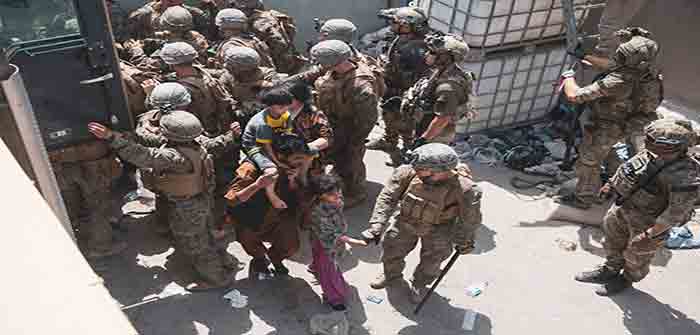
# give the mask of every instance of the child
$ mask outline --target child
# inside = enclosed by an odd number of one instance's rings
[[[336,262],[336,258],[340,250],[344,249],[346,243],[353,245],[368,246],[365,241],[352,238],[346,235],[347,229],[347,224],[343,215],[343,203],[340,185],[337,178],[327,174],[323,174],[315,178],[313,185],[317,197],[314,202],[311,217],[313,268],[323,291],[323,300],[329,304],[335,311],[342,311],[346,309],[345,305],[348,286]]]
[[[285,167],[279,160],[273,149],[272,143],[275,136],[286,133],[291,133],[290,114],[288,110],[293,98],[291,94],[281,87],[275,87],[263,92],[260,97],[261,102],[268,107],[251,118],[246,127],[242,137],[242,144],[244,151],[250,160],[266,175],[272,176],[276,179],[278,175],[278,166]],[[275,182],[265,188],[266,195],[274,208],[281,209],[287,208],[287,204],[275,193]]]

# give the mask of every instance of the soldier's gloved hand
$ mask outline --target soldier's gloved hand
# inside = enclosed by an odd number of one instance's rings
[[[455,244],[455,249],[459,254],[463,255],[471,253],[474,249],[474,243],[472,242],[464,242],[466,243]]]
[[[427,140],[425,138],[421,137],[418,137],[413,143],[411,147],[411,150],[414,150],[419,147],[423,145],[427,144]]]
[[[573,50],[567,50],[567,54],[571,55],[571,56],[575,57],[580,60],[583,60],[585,56],[585,54],[582,43],[579,41],[576,46]]]
[[[613,194],[611,185],[608,183],[606,183],[600,190],[598,194],[598,198],[602,200],[608,200]]]
[[[572,78],[574,77],[576,73],[573,69],[568,69],[570,70],[565,71],[561,74],[561,78],[564,79]]]
[[[374,223],[370,224],[370,228],[367,229],[361,233],[363,239],[369,243],[369,242],[373,242],[376,244],[378,244],[381,238],[382,231],[383,227],[383,225],[379,223]]]

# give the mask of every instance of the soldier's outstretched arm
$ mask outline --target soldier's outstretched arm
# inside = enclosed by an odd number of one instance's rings
[[[473,185],[470,189],[463,194],[463,200],[457,220],[456,228],[454,234],[454,241],[457,251],[463,254],[469,253],[474,249],[475,243],[475,232],[482,223],[481,203],[482,193],[481,189],[477,185]]]
[[[212,155],[214,158],[218,158],[222,155],[227,152],[231,149],[240,148],[240,142],[231,130],[224,134],[214,137],[208,137],[204,135],[201,135],[194,140],[206,149],[208,153]]]
[[[399,201],[406,190],[411,180],[416,175],[412,167],[407,164],[396,169],[378,196],[375,205],[372,215],[369,221],[370,225],[379,225],[384,226],[394,212]]]

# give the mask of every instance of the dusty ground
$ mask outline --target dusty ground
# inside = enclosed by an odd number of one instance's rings
[[[478,232],[477,249],[472,255],[461,257],[418,316],[412,315],[413,305],[408,301],[406,285],[390,290],[372,290],[368,285],[380,269],[379,259],[381,251],[380,247],[355,248],[347,254],[342,263],[346,278],[352,286],[351,334],[404,335],[481,334],[580,334],[619,335],[700,334],[700,306],[697,302],[700,290],[696,284],[700,276],[699,251],[662,251],[658,254],[649,277],[633,289],[613,298],[601,298],[594,294],[594,286],[575,282],[572,278],[577,271],[591,268],[602,261],[601,231],[596,228],[545,220],[551,209],[548,200],[539,200],[536,194],[515,192],[509,184],[512,172],[504,168],[494,168],[472,163],[473,168],[484,191],[483,211],[485,225]],[[320,288],[305,269],[310,260],[310,249],[307,242],[295,258],[288,261],[291,277],[259,281],[248,278],[249,258],[236,242],[227,248],[242,264],[234,287],[249,298],[248,306],[241,309],[231,308],[222,297],[225,291],[172,296],[126,309],[126,314],[140,333],[151,335],[226,334],[276,334],[285,335],[308,334],[308,320],[316,313],[329,311],[320,302]],[[110,292],[119,303],[126,306],[143,301],[173,282],[184,286],[189,274],[187,266],[173,250],[169,241],[156,235],[149,227],[149,217],[123,220],[124,236],[131,244],[128,253],[93,266],[105,279]],[[374,199],[391,172],[383,163],[386,154],[369,150],[365,158],[368,168],[370,199]],[[347,211],[352,233],[357,234],[366,227],[373,200],[363,206]],[[475,330],[470,332],[460,329],[467,309],[478,313]],[[479,282],[488,282],[488,286],[480,296],[473,298],[466,294],[466,287]],[[565,251],[558,246],[557,239],[575,242],[579,247],[574,251]],[[417,252],[409,255],[406,279],[417,262]],[[383,301],[378,304],[367,301],[369,295],[381,297]],[[697,224],[692,225],[694,231],[700,231]]]

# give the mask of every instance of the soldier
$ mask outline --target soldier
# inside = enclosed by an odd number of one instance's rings
[[[77,233],[77,239],[86,241],[86,250],[85,254],[87,258],[99,258],[114,255],[123,251],[127,246],[125,242],[114,242],[112,228],[108,220],[112,206],[111,189],[112,183],[121,173],[121,166],[117,160],[114,152],[103,141],[91,141],[60,149],[51,150],[48,155],[72,224]],[[85,220],[81,220],[81,212],[84,208],[86,216]]]
[[[426,43],[428,50],[425,63],[431,66],[431,73],[421,79],[411,88],[406,92],[401,108],[401,114],[407,119],[413,119],[417,121],[417,127],[415,133],[418,137],[412,145],[413,149],[427,143],[438,143],[449,144],[453,143],[456,133],[456,124],[462,117],[473,114],[473,109],[471,109],[473,73],[464,71],[458,65],[468,53],[469,48],[462,38],[454,35],[443,35],[439,34],[426,36]]]
[[[226,71],[220,79],[238,105],[233,109],[238,121],[244,129],[249,119],[266,107],[256,99],[259,92],[273,86],[278,82],[286,77],[286,75],[278,73],[273,69],[260,66],[260,57],[255,50],[245,47],[239,47],[235,46],[228,49],[225,55],[225,65]]]
[[[374,126],[378,115],[378,106],[377,85],[381,85],[370,68],[352,58],[352,51],[346,43],[338,40],[327,40],[319,43],[311,49],[311,56],[326,72],[323,76],[316,80],[315,85],[317,93],[317,106],[327,114],[334,131],[334,144],[330,155],[333,162],[334,168],[343,181],[343,193],[345,197],[345,207],[350,208],[365,200],[367,196],[365,184],[366,178],[366,169],[363,159],[366,150],[363,143]]]
[[[480,209],[481,191],[473,181],[467,165],[460,164],[456,152],[448,146],[440,143],[429,143],[416,149],[411,165],[404,165],[397,168],[378,197],[370,222],[370,228],[363,232],[364,238],[378,240],[384,227],[398,206],[400,212],[396,222],[387,229],[382,244],[384,250],[382,258],[383,272],[370,286],[375,289],[381,289],[394,283],[401,278],[405,263],[404,259],[416,246],[419,239],[421,240],[420,262],[414,272],[411,285],[412,301],[417,304],[426,292],[427,287],[440,273],[440,264],[450,256],[453,249],[462,254],[468,254],[473,250],[475,231],[481,223],[482,218]]]
[[[391,31],[397,35],[392,42],[388,50],[380,59],[384,67],[387,89],[382,107],[382,118],[385,124],[385,132],[382,138],[371,141],[367,144],[368,149],[375,150],[383,150],[389,153],[392,160],[392,166],[400,164],[400,156],[397,145],[400,136],[405,146],[414,142],[413,134],[415,126],[412,120],[404,119],[400,113],[400,102],[404,92],[410,88],[422,77],[427,73],[429,67],[425,62],[425,54],[427,50],[424,39],[429,30],[427,17],[422,9],[414,7],[402,7],[380,11],[379,16],[384,18],[391,22]]]
[[[596,197],[601,186],[601,164],[608,155],[613,145],[629,136],[640,138],[643,126],[657,118],[656,109],[662,100],[661,91],[661,75],[655,63],[659,50],[658,44],[650,38],[650,33],[640,28],[628,28],[618,32],[623,41],[613,57],[616,65],[606,72],[604,76],[592,84],[580,88],[573,77],[573,71],[564,72],[563,90],[568,100],[574,103],[591,103],[591,122],[583,127],[583,137],[575,167],[578,180],[574,194],[556,199],[561,203],[583,209],[590,208]],[[641,149],[639,144],[637,150]]]
[[[697,139],[690,122],[670,119],[661,119],[653,122],[645,128],[646,138],[646,149],[623,164],[617,171],[601,193],[613,193],[617,198],[603,220],[603,229],[605,236],[603,244],[606,252],[606,262],[597,269],[577,275],[575,279],[582,282],[605,284],[595,292],[602,296],[614,295],[632,286],[632,282],[639,282],[648,275],[650,264],[657,250],[664,246],[671,228],[687,221],[690,216],[695,203],[700,182],[700,168],[696,159],[688,156],[688,147],[696,144]]]
[[[248,16],[250,29],[256,36],[267,43],[271,50],[271,55],[277,70],[283,73],[291,74],[295,74],[305,65],[305,61],[299,54],[295,47],[294,40],[296,32],[296,28],[293,18],[283,13],[273,10],[266,10],[261,0],[231,0],[231,6],[242,11]]]
[[[369,56],[364,55],[352,45],[356,37],[357,28],[351,21],[344,19],[329,19],[324,22],[318,30],[319,32],[318,41],[331,40],[340,40],[346,43],[352,49],[354,57],[359,60]]]
[[[184,4],[184,0],[156,0],[146,4],[129,15],[129,25],[130,35],[138,40],[149,38],[154,38],[156,32],[165,29],[160,26],[160,18],[168,8],[178,6],[187,10],[192,17],[194,29],[202,34],[208,35],[210,20],[206,12],[198,8],[189,6]]]
[[[233,174],[238,165],[240,144],[237,140],[241,132],[239,124],[235,122],[231,122],[222,129],[226,130],[216,134],[206,133],[195,140],[214,156],[214,167],[216,187],[214,191],[214,226],[219,234],[218,229],[223,222],[224,206],[223,195],[229,182],[233,179]],[[154,88],[148,99],[148,103],[153,109],[139,118],[138,124],[135,132],[139,143],[148,147],[159,147],[168,141],[160,130],[160,121],[163,115],[175,110],[189,110],[191,106],[191,98],[190,91],[184,86],[178,83],[163,83]],[[156,231],[163,233],[168,232],[167,223],[162,220],[167,217],[161,214],[168,204],[162,200],[166,198],[157,193],[156,200],[156,207],[159,214],[156,220]],[[151,171],[142,171],[142,177],[147,187],[153,188],[153,177]]]
[[[218,68],[222,68],[225,61],[224,57],[227,49],[233,46],[246,47],[256,50],[261,59],[261,66],[275,69],[274,63],[270,54],[270,49],[268,45],[253,34],[248,32],[248,18],[241,10],[230,8],[219,11],[216,17],[215,23],[219,30],[221,41],[214,49],[215,52],[214,67]]]
[[[192,16],[185,8],[178,6],[167,8],[159,18],[161,31],[158,32],[155,37],[140,41],[130,40],[124,43],[124,47],[130,59],[126,59],[144,69],[154,71],[163,71],[162,66],[158,59],[148,58],[149,55],[153,57],[158,57],[160,49],[167,43],[178,42],[185,42],[193,46],[197,52],[199,61],[205,65],[207,58],[208,41],[204,36],[196,31],[192,30],[193,26]]]
[[[145,147],[129,140],[117,132],[114,132],[100,124],[91,123],[88,128],[97,137],[104,140],[124,159],[142,168],[152,168],[157,172],[156,189],[166,197],[168,204],[167,209],[168,221],[178,249],[190,258],[191,263],[201,279],[187,286],[187,290],[198,291],[229,286],[232,281],[224,264],[228,262],[217,249],[212,240],[209,229],[211,220],[211,193],[213,189],[213,164],[205,148],[194,140],[204,132],[200,123],[194,115],[183,111],[173,111],[160,118],[159,129],[167,140],[166,144],[158,148]]]

